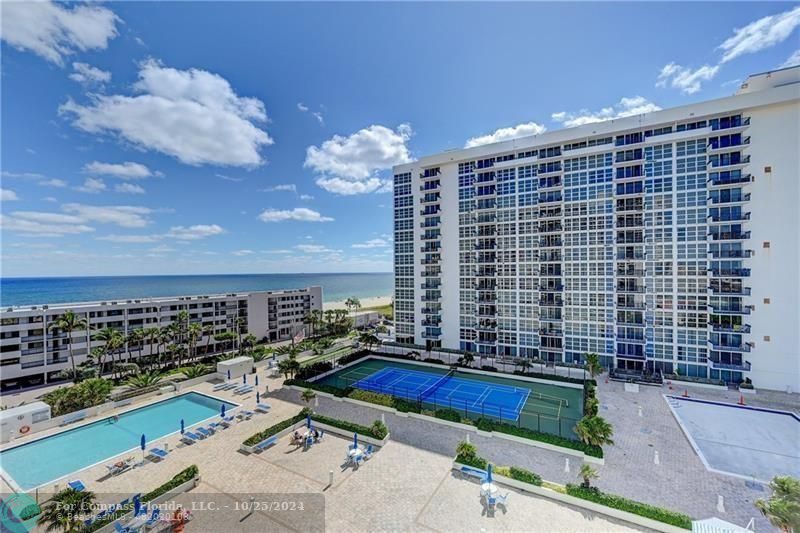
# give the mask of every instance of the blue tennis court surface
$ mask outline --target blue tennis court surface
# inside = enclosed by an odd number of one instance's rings
[[[529,389],[502,385],[454,377],[450,373],[443,375],[391,367],[386,367],[355,382],[352,386],[359,389],[382,393],[409,400],[419,401],[439,407],[443,407],[510,420],[517,420],[530,392]]]

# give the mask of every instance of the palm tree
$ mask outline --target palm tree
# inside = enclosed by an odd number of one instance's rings
[[[593,446],[602,446],[606,444],[613,444],[612,435],[613,437],[613,427],[606,420],[599,416],[584,416],[576,425],[574,429],[576,433],[584,443]]]
[[[474,355],[470,352],[465,352],[462,358],[462,360],[465,366],[470,367],[474,361]]]
[[[241,340],[241,346],[244,350],[244,351],[248,353],[252,351],[253,347],[256,345],[258,340],[256,336],[252,334],[248,334]]]
[[[208,348],[210,341],[213,336],[214,330],[214,326],[211,324],[205,324],[202,328],[202,334],[205,338],[206,342],[205,343],[204,355],[208,355]]]
[[[524,358],[520,361],[519,365],[521,368],[522,373],[527,373],[529,370],[531,366],[531,362],[528,358]]]
[[[800,480],[789,476],[775,476],[770,483],[772,494],[768,500],[760,499],[756,500],[755,505],[769,521],[772,525],[785,533],[789,533],[793,531],[800,531]]]
[[[203,333],[203,327],[198,323],[193,323],[188,326],[187,330],[188,350],[188,355],[189,359],[196,357],[196,349],[197,343]]]
[[[601,366],[599,355],[596,353],[588,353],[584,355],[585,359],[585,367],[589,372],[593,380],[597,374],[601,373],[603,369],[602,364]]]
[[[72,369],[73,379],[78,381],[78,375],[74,358],[72,333],[74,331],[87,330],[87,319],[74,313],[72,310],[67,310],[64,314],[55,320],[49,327],[50,331],[60,330],[66,333],[66,337],[69,357]]]
[[[365,332],[360,335],[358,341],[366,346],[367,350],[371,350],[374,345],[380,344],[380,340],[372,333]]]
[[[115,328],[109,327],[101,328],[92,336],[92,340],[104,342],[103,347],[104,356],[100,361],[101,373],[105,357],[111,354],[112,365],[114,361],[114,353],[123,344],[122,340],[123,334]]]
[[[138,353],[137,360],[141,358],[142,353],[143,349],[143,345],[145,336],[145,332],[144,328],[136,328],[129,333],[127,341],[128,343],[128,359],[130,360],[132,357],[130,353],[130,348],[132,344]]]
[[[329,310],[324,311],[324,317],[326,325],[326,330],[327,334],[333,334],[333,329],[335,313],[334,310],[329,309]]]
[[[129,377],[125,384],[132,389],[140,389],[155,386],[164,379],[158,371],[155,372],[149,372],[139,373]]]
[[[214,336],[214,340],[218,342],[222,342],[226,343],[226,347],[227,351],[230,351],[233,342],[236,336],[233,332],[228,331],[224,331],[219,333]]]
[[[582,487],[587,489],[591,487],[591,479],[597,479],[599,476],[598,472],[590,465],[585,462],[581,467],[579,472],[578,477],[582,479]]]
[[[308,406],[312,400],[316,397],[316,394],[312,389],[309,388],[305,389],[301,395],[301,398]]]
[[[191,379],[199,377],[204,375],[210,372],[211,368],[209,365],[201,364],[196,364],[196,365],[183,369],[182,372],[187,379]]]
[[[91,513],[91,509],[95,499],[94,493],[87,491],[80,491],[70,488],[56,493],[42,510],[38,523],[45,526],[45,532],[62,531],[66,533],[76,533],[82,531],[84,527],[82,516]]]

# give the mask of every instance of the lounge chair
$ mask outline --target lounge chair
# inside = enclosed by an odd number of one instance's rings
[[[277,436],[271,436],[255,445],[254,450],[261,451],[275,444],[278,440]]]
[[[230,382],[225,384],[227,385],[221,390],[225,390],[225,391],[238,388],[240,386],[238,383]]]
[[[255,413],[253,411],[245,410],[241,410],[237,415],[237,417],[241,419],[245,419],[249,420]]]
[[[108,474],[115,476],[131,468],[134,458],[130,457],[125,459],[109,465],[105,465],[107,469]]]
[[[144,526],[146,529],[152,527],[159,520],[160,516],[160,510],[158,507],[154,508],[150,517],[145,523]]]
[[[372,456],[374,450],[372,444],[369,444],[366,449],[364,453],[364,458],[366,459],[370,459]]]
[[[504,507],[507,506],[507,501],[510,493],[506,493],[505,495],[499,495],[496,497],[497,503],[503,505]]]
[[[324,430],[320,430],[317,440],[318,440],[318,442],[322,440],[324,435]]]
[[[70,488],[76,491],[81,492],[85,490],[86,488],[82,481],[79,479],[71,481],[68,484],[69,488]]]
[[[159,459],[159,460],[163,460],[167,458],[168,454],[166,450],[158,448],[153,448],[149,450],[149,457],[155,457]]]
[[[202,438],[198,435],[194,433],[190,432],[185,432],[181,437],[180,441],[186,444],[193,444],[197,441],[201,439]]]
[[[234,415],[229,415],[229,416],[222,418],[219,424],[225,427],[230,427],[230,426],[235,419]]]
[[[271,408],[271,406],[267,404],[262,403],[258,403],[255,407],[256,412],[268,413]]]
[[[206,429],[202,427],[198,427],[194,430],[205,438],[209,437],[213,434],[212,433]]]
[[[210,429],[211,427],[215,432],[220,431],[228,427],[221,423],[215,422],[213,422],[209,424]]]
[[[215,391],[225,390],[231,384],[228,382],[224,382],[214,385],[214,386],[212,390]]]
[[[114,526],[115,530],[116,533],[131,533],[132,529],[123,526],[118,522],[114,522]]]
[[[253,391],[254,390],[254,386],[250,385],[246,385],[233,390],[234,394],[245,394]]]

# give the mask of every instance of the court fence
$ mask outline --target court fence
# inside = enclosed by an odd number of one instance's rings
[[[572,440],[577,438],[574,428],[579,420],[560,415],[560,408],[554,407],[554,415],[521,409],[486,402],[439,396],[436,391],[428,392],[422,399],[417,387],[413,388],[399,386],[385,385],[366,379],[369,375],[354,377],[342,377],[334,374],[325,379],[328,383],[339,389],[353,388],[383,394],[417,403],[421,409],[435,412],[444,409],[455,411],[464,418],[475,421],[482,419],[501,424],[553,435]]]

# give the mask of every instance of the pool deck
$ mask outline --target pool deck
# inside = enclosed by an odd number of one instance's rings
[[[246,518],[244,511],[209,512],[195,511],[195,519],[187,524],[186,530],[200,532],[230,530],[263,531],[266,523],[271,531],[313,531],[323,526],[326,531],[433,531],[456,530],[463,531],[516,530],[522,522],[526,529],[552,530],[555,523],[560,531],[645,531],[601,515],[502,487],[501,493],[510,492],[508,513],[498,510],[494,517],[488,516],[479,498],[479,487],[475,482],[455,477],[451,469],[452,457],[391,440],[357,470],[342,467],[344,452],[349,441],[330,434],[306,451],[288,445],[288,436],[280,439],[278,444],[258,454],[247,454],[239,451],[239,446],[247,437],[298,412],[300,405],[272,396],[261,399],[272,406],[271,411],[237,423],[204,441],[189,446],[180,444],[177,436],[168,437],[169,457],[157,463],[150,462],[114,477],[107,477],[105,466],[99,465],[79,472],[68,479],[80,478],[101,503],[113,504],[136,493],[153,490],[193,463],[199,466],[201,480],[198,487],[174,498],[186,508],[191,508],[191,502],[210,498],[225,506],[248,501],[250,495],[302,493],[324,495],[325,512],[292,518],[258,511]],[[217,392],[214,395],[253,407],[256,394],[240,396]],[[202,383],[191,389],[211,394],[212,383]],[[277,380],[265,380],[271,391],[280,385]],[[328,487],[328,476],[334,470],[334,484]],[[55,428],[36,437],[59,431]],[[160,439],[152,445],[163,445]]]

